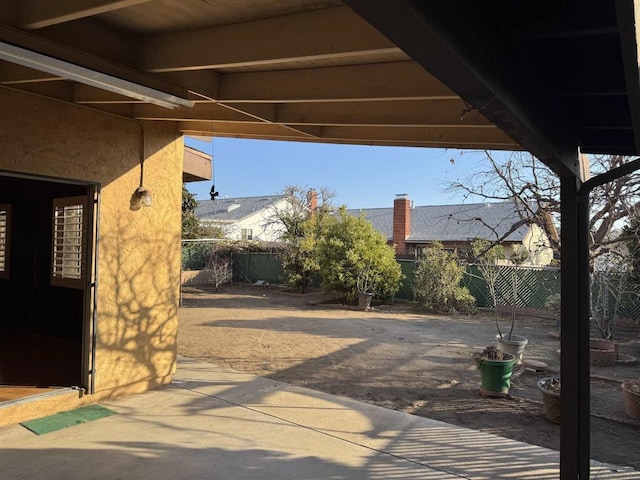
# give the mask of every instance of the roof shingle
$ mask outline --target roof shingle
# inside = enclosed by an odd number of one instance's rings
[[[237,222],[259,211],[270,207],[276,203],[286,198],[286,195],[272,195],[270,196],[242,197],[215,199],[217,200],[206,200],[198,201],[198,205],[195,211],[195,215],[202,221]]]
[[[411,208],[410,234],[406,241],[417,243],[421,242],[444,241],[470,241],[476,238],[483,238],[489,240],[495,240],[505,234],[520,218],[515,205],[511,202],[499,202],[497,203],[488,203],[422,206],[416,206]],[[357,216],[361,214],[374,225],[374,227],[391,241],[393,234],[393,207],[388,208],[356,209],[347,210],[350,214]],[[507,236],[506,241],[521,242],[524,238],[528,230],[528,226],[522,226]]]

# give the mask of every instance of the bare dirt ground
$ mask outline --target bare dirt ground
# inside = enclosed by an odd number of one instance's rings
[[[471,355],[495,341],[494,317],[488,314],[443,316],[424,314],[409,301],[377,306],[368,312],[346,305],[318,291],[302,295],[289,292],[282,288],[228,285],[219,293],[209,287],[183,287],[178,344],[179,354],[292,384],[306,387],[558,450],[560,427],[544,417],[537,381],[551,373],[559,374],[559,341],[554,335],[556,321],[536,317],[518,318],[515,332],[529,339],[524,358],[544,362],[550,367],[547,373],[524,369],[515,370],[509,398],[483,398],[479,393],[480,377]],[[591,399],[591,457],[597,460],[640,469],[640,423],[625,416],[620,385],[623,379],[640,377],[640,367],[636,364],[592,368]],[[622,330],[618,338],[621,353],[640,358],[640,331],[637,327]]]

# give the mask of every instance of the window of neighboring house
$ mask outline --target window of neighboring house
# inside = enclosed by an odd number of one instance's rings
[[[251,229],[243,229],[245,228],[241,229],[241,239],[244,240],[252,240],[253,238],[253,230]]]
[[[9,251],[11,231],[11,205],[7,204],[0,204],[0,279],[5,279],[9,278],[9,270],[10,260]]]
[[[67,198],[53,199],[53,227],[51,285],[75,288],[83,288],[84,270],[84,254],[86,238],[86,213],[85,209],[86,197],[71,197]]]

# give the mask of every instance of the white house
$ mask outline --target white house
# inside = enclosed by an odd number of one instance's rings
[[[258,240],[268,242],[279,240],[280,226],[269,221],[275,210],[284,211],[291,207],[290,200],[285,194],[250,197],[220,198],[199,201],[195,213],[203,227],[222,227],[225,233],[225,237],[236,240]]]

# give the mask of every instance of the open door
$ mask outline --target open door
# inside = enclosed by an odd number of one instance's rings
[[[92,391],[93,387],[95,301],[96,251],[96,232],[99,185],[0,172],[0,204],[2,208],[0,262],[0,303],[4,312],[0,317],[0,402],[6,402],[54,389],[69,387]]]
[[[95,287],[96,257],[95,253],[97,249],[95,244],[97,223],[98,190],[96,185],[89,185],[86,195],[71,197],[54,198],[52,210],[52,243],[51,266],[51,285],[62,288],[75,289],[82,292],[82,337],[81,374],[80,387],[92,393],[94,389],[93,377],[95,354],[95,308],[96,294]]]

